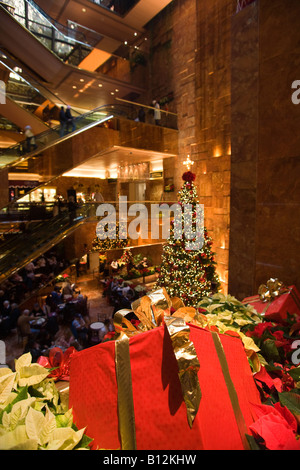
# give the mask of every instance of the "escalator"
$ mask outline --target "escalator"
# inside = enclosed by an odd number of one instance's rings
[[[85,223],[89,220],[96,220],[96,209],[97,205],[91,204],[84,204],[73,212],[66,211],[50,219],[30,224],[30,229],[12,239],[1,244],[0,265],[0,283],[7,279],[34,259],[35,259],[67,237],[81,225]]]
[[[34,134],[39,134],[49,129],[49,126],[45,124],[42,120],[32,113],[28,111],[23,107],[18,104],[14,101],[8,96],[6,96],[6,103],[1,105],[0,111],[2,116],[3,116],[16,125],[21,129],[24,129],[26,125],[30,125],[32,129]]]
[[[125,108],[124,106],[108,105],[97,108],[92,111],[74,118],[75,131],[69,128],[66,134],[62,135],[60,126],[56,126],[45,131],[35,136],[35,141],[36,147],[27,152],[27,143],[25,139],[20,142],[16,145],[0,150],[0,171],[4,169],[11,171],[16,167],[22,165],[23,167],[26,161],[33,157],[37,157],[47,150],[68,139],[72,138],[80,133],[84,132],[109,120],[116,116],[130,119],[133,119],[134,115],[137,111],[133,106]],[[87,155],[88,159],[94,155]],[[131,117],[129,111],[131,108]]]
[[[51,92],[57,95],[60,99],[74,107],[78,106],[80,101],[81,108],[91,109],[102,104],[108,103],[112,93],[118,90],[119,96],[127,96],[133,93],[137,97],[144,91],[143,89],[118,79],[109,77],[103,74],[90,70],[86,70],[78,66],[94,48],[87,43],[85,54],[80,56],[77,61],[68,59],[79,51],[79,43],[71,39],[65,42],[55,35],[50,39],[44,31],[46,26],[37,24],[39,32],[31,32],[28,24],[22,24],[0,4],[0,22],[1,26],[0,37],[2,55],[12,57],[18,62],[20,69],[24,70],[42,85],[46,86]],[[66,63],[67,58],[69,63]]]

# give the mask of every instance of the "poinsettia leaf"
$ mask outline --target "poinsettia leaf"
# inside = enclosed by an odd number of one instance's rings
[[[28,441],[28,437],[26,433],[26,430],[25,425],[21,425],[16,427],[13,431],[6,433],[0,436],[0,449],[3,450],[11,450],[17,447],[23,446]]]
[[[300,380],[300,367],[296,367],[298,368],[293,368],[288,370],[287,373],[297,382],[299,382]]]
[[[4,375],[4,374],[0,376],[0,403],[4,403],[7,399],[12,390],[14,384],[15,378],[15,374],[10,371],[11,372]]]
[[[298,424],[300,424],[300,395],[296,393],[292,392],[283,392],[278,394],[281,405],[286,406],[291,412],[295,417],[297,420]]]
[[[48,375],[48,370],[36,363],[28,366],[23,366],[18,368],[18,372],[19,376],[18,379],[19,386],[32,385],[39,383],[45,379]]]
[[[246,433],[246,438],[248,442],[249,446],[251,450],[261,450],[261,449],[254,437],[255,436],[247,435]]]
[[[43,427],[45,418],[44,417],[43,413],[32,408],[30,408],[26,417],[25,422],[26,428],[26,432],[29,438],[34,440],[41,444],[40,435],[41,430]]]
[[[267,360],[281,361],[280,360],[280,355],[277,348],[275,344],[275,341],[270,339],[266,339],[262,344],[261,348],[263,352],[266,356]]]
[[[82,438],[78,444],[74,447],[74,450],[81,449],[83,449],[88,448],[89,444],[93,441],[93,439],[84,434],[82,437]]]

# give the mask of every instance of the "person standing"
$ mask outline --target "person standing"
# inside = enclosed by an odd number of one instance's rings
[[[32,131],[32,129],[30,125],[26,125],[28,126],[25,126],[26,145],[26,147],[27,152],[29,152],[33,149],[37,149],[37,147],[34,135]]]
[[[160,106],[158,101],[157,100],[153,100],[153,105],[155,109],[154,110],[154,117],[155,123],[156,125],[160,125],[161,115]]]
[[[59,114],[60,128],[60,137],[62,137],[64,136],[67,122],[67,120],[64,108],[65,107],[61,106]]]
[[[104,202],[104,198],[103,197],[98,188],[95,193],[94,198],[95,202],[99,202],[102,203]]]
[[[74,119],[71,113],[71,108],[68,104],[67,109],[65,115],[66,116],[67,124],[67,132],[71,132],[69,131],[71,125],[71,131],[72,133],[75,129],[75,124]]]

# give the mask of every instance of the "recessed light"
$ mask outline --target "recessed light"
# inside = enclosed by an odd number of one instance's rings
[[[124,44],[127,45],[128,44],[127,41],[124,41]]]
[[[114,95],[114,92],[111,92],[111,95]]]
[[[137,32],[136,33],[135,31],[134,36],[137,36]]]
[[[76,89],[78,87],[75,85],[71,88]]]
[[[82,12],[86,12],[86,9],[84,8],[82,8]]]
[[[81,77],[80,82],[84,82],[84,79],[82,78]]]
[[[117,89],[115,89],[115,92],[119,92],[119,90]]]
[[[103,86],[100,82],[100,84],[98,84],[98,87],[102,87]]]

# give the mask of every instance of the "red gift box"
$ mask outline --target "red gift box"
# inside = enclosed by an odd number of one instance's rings
[[[190,339],[193,343],[200,365],[198,376],[201,393],[199,408],[191,427],[187,419],[187,411],[178,374],[178,365],[167,329],[164,325],[138,334],[129,339],[129,345],[131,376],[131,390],[134,407],[134,428],[137,450],[230,450],[241,450],[247,448],[245,434],[251,434],[247,429],[256,420],[251,405],[260,403],[259,394],[240,338],[214,333],[190,324]],[[93,438],[92,449],[122,449],[118,408],[118,382],[116,373],[115,350],[116,341],[109,341],[76,353],[71,357],[70,372],[69,405],[73,410],[74,421],[79,428],[86,427],[86,434]]]
[[[252,305],[258,313],[263,315],[266,320],[268,320],[280,323],[286,321],[288,314],[293,315],[300,316],[300,295],[296,287],[293,285],[287,288],[287,292],[281,294],[277,297],[272,300],[262,301],[259,295],[248,297],[243,300],[243,303]]]

